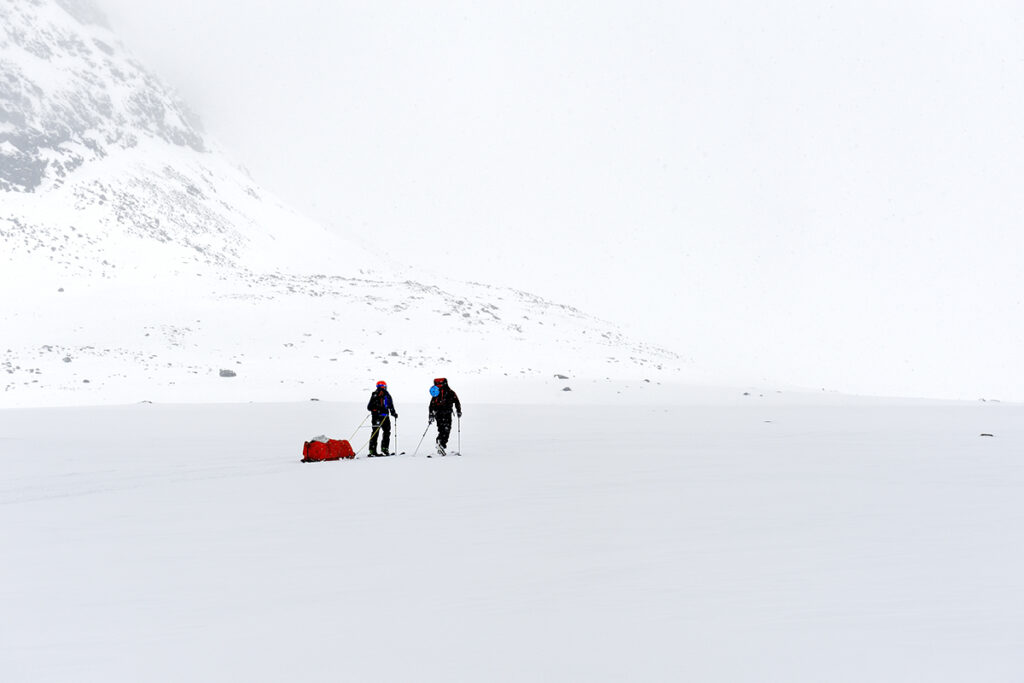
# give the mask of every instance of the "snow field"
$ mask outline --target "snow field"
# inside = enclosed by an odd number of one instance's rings
[[[301,441],[321,433],[347,439],[364,414],[362,403],[154,405],[0,411],[0,678],[6,681],[399,681],[766,681],[1006,681],[1024,673],[1019,644],[1024,636],[1024,551],[1017,540],[1024,511],[1021,406],[802,398],[758,404],[719,401],[713,405],[589,406],[480,405],[460,389],[465,406],[462,458],[396,458],[300,464]],[[425,402],[398,406],[400,447],[411,452],[425,427]]]

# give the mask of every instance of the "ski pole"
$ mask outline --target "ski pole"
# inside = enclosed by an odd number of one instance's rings
[[[417,454],[420,447],[424,439],[429,428],[432,423],[428,420],[428,424],[422,436],[421,435],[421,439],[416,448],[413,455],[415,456]]]
[[[357,454],[371,442],[374,438],[383,425],[385,420],[389,420],[390,416],[385,416],[385,417],[371,434],[370,439],[359,448],[356,452]]]
[[[458,439],[458,455],[462,456],[461,455],[461,415],[457,415]]]
[[[361,429],[365,423],[367,419],[369,419],[370,415],[368,414],[353,433],[349,440],[350,442],[355,436],[357,432],[358,434],[359,429]]]
[[[399,447],[398,434],[398,424],[397,419],[394,422],[395,437],[395,441],[394,454],[402,454]]]

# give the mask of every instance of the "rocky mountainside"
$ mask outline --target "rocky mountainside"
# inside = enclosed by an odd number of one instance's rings
[[[642,382],[675,375],[681,360],[673,353],[631,340],[613,326],[574,309],[518,291],[427,277],[414,271],[373,268],[374,256],[284,207],[231,162],[172,92],[127,53],[100,13],[88,0],[0,0],[0,320],[6,335],[0,346],[0,402],[11,404],[155,399],[286,399],[311,393],[332,394],[386,372],[418,378],[440,373],[506,378],[545,377],[558,392],[569,388],[567,380]]]
[[[2,0],[0,6],[0,191],[5,192],[4,210],[0,210],[0,227],[9,252],[48,254],[52,262],[86,275],[110,276],[118,268],[130,270],[155,243],[163,246],[158,257],[144,260],[146,271],[170,264],[193,263],[243,268],[300,267],[321,270],[331,262],[319,257],[324,251],[324,231],[273,201],[203,138],[196,119],[173,94],[126,52],[93,5],[86,0]]]
[[[205,147],[195,118],[156,80],[122,50],[96,8],[81,0],[5,0],[0,6],[0,23],[4,30],[2,58],[3,77],[0,81],[0,189],[8,191],[33,191],[44,187],[59,187],[73,171],[85,163],[106,157],[114,150],[135,148],[144,137],[203,152]]]

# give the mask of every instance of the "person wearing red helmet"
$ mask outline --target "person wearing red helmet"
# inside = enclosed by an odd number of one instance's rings
[[[368,458],[377,456],[377,443],[378,431],[381,435],[381,455],[390,455],[389,451],[391,427],[391,421],[389,417],[398,418],[392,397],[388,391],[386,382],[379,380],[376,384],[376,390],[372,393],[366,408],[371,413],[372,423],[372,432],[369,444],[369,451]]]
[[[428,408],[428,423],[436,421],[438,433],[436,442],[439,455],[445,455],[452,424],[452,412],[453,406],[460,419],[462,414],[461,404],[457,395],[449,386],[446,378],[438,378],[434,380],[434,385],[431,389],[432,398]]]

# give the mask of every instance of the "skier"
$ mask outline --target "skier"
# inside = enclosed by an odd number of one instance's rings
[[[430,392],[432,396],[428,410],[428,423],[433,423],[436,418],[438,434],[436,440],[438,453],[443,456],[445,455],[452,424],[452,411],[453,405],[457,415],[460,419],[462,414],[461,404],[457,395],[449,386],[446,378],[436,378]]]
[[[385,381],[377,381],[375,392],[371,394],[367,407],[372,416],[371,425],[373,431],[370,439],[368,457],[377,457],[377,440],[378,432],[382,433],[381,443],[382,455],[390,455],[389,449],[390,443],[391,421],[388,415],[396,419],[398,415],[395,409],[392,397],[387,390],[387,385]]]

